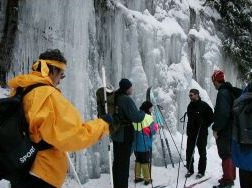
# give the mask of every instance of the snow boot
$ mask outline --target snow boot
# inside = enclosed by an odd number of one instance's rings
[[[187,178],[191,177],[193,174],[193,172],[188,171],[185,176]]]
[[[152,181],[152,179],[148,179],[150,180],[145,180],[144,183],[144,185],[149,185]]]
[[[205,175],[201,173],[199,173],[196,175],[196,179],[199,179],[203,177]]]
[[[212,187],[215,188],[232,188],[232,187],[234,184],[234,182],[227,182],[229,183],[225,182],[227,183],[221,182],[219,185],[215,186]]]
[[[135,178],[134,182],[137,183],[144,181],[144,179],[142,178]]]

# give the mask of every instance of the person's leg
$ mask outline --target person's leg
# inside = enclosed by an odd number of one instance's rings
[[[195,142],[195,138],[188,136],[187,141],[186,156],[186,165],[188,172],[193,174],[194,172],[194,167],[193,162],[194,164],[194,159],[193,155],[194,155]]]
[[[239,169],[239,173],[240,185],[241,188],[252,188],[252,171],[248,171],[241,169]]]
[[[151,178],[151,168],[150,157],[150,153],[148,150],[147,152],[143,152],[142,161],[142,167],[143,175],[145,183],[145,185],[147,185],[152,181]]]
[[[114,154],[113,171],[114,187],[117,188],[128,188],[128,187],[129,167],[131,151],[132,147],[132,143],[130,142],[114,142]]]
[[[114,156],[113,165],[112,170],[113,168],[113,180],[114,186],[115,188],[119,187],[119,183],[120,181],[118,173],[120,172],[120,143],[118,142],[113,142],[113,152]]]
[[[235,167],[231,158],[226,158],[228,159],[224,159],[222,160],[223,176],[223,181],[226,182],[233,182],[235,179]]]
[[[218,152],[219,155],[222,160],[222,165],[223,175],[221,179],[219,180],[220,184],[234,184],[234,181],[236,177],[236,174],[235,167],[231,158],[231,141],[229,137],[227,136],[223,137],[219,137],[216,141]]]
[[[137,183],[143,181],[142,174],[141,163],[141,159],[140,155],[141,157],[141,152],[135,152],[136,159],[135,164],[135,183]]]
[[[202,175],[205,175],[206,166],[207,162],[207,153],[206,149],[207,143],[207,135],[204,135],[200,137],[197,143],[197,146],[200,158],[199,157],[198,168],[198,173]]]

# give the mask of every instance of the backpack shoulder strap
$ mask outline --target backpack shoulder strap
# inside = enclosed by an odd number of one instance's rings
[[[35,84],[31,85],[24,89],[22,88],[18,88],[17,93],[19,93],[20,94],[22,98],[27,94],[34,89],[38,87],[45,86],[49,86],[54,87],[52,86],[47,84],[39,83],[37,84]],[[41,140],[41,141],[37,143],[33,143],[34,147],[38,150],[40,151],[49,149],[53,147],[53,146],[49,144],[43,140]],[[30,132],[28,130],[28,125],[25,127],[23,127],[23,128],[26,133]]]
[[[34,84],[29,86],[26,88],[22,90],[22,92],[21,96],[23,97],[27,94],[32,90],[38,87],[45,86],[49,86],[54,87],[48,84],[38,83],[39,84]]]

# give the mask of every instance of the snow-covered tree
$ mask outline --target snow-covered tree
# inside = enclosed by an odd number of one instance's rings
[[[252,68],[252,47],[251,49],[252,43],[252,38],[251,34],[252,30],[252,0],[206,0],[206,5],[215,8],[220,14],[222,19],[219,20],[218,23],[222,32],[226,35],[223,39],[223,48],[226,53],[231,56],[234,60],[238,64],[242,71],[247,71]]]

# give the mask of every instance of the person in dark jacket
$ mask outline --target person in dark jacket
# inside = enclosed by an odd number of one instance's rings
[[[132,93],[132,83],[127,79],[123,78],[119,83],[119,88],[115,94],[115,100],[118,112],[120,122],[120,126],[118,130],[111,135],[113,142],[114,161],[113,162],[113,172],[114,188],[128,188],[129,166],[130,160],[130,156],[132,152],[132,145],[134,138],[134,128],[132,124],[133,122],[137,123],[143,121],[145,114],[143,111],[138,110],[134,102],[130,97]]]
[[[222,160],[222,166],[223,174],[222,178],[218,180],[220,185],[214,186],[216,188],[228,188],[234,186],[234,181],[236,177],[235,168],[231,156],[231,143],[232,119],[233,121],[232,114],[232,108],[234,97],[232,94],[232,86],[229,82],[225,82],[224,75],[224,71],[216,70],[212,76],[212,80],[213,84],[218,91],[215,107],[214,116],[214,123],[212,127],[214,138],[215,136],[219,156]]]
[[[235,166],[239,168],[239,172],[240,186],[242,188],[252,188],[252,148],[251,143],[252,139],[251,135],[251,131],[247,131],[252,129],[252,122],[251,118],[252,110],[252,73],[250,72],[248,76],[248,84],[244,91],[240,97],[234,101],[233,109],[234,113],[234,118],[232,134],[232,158],[234,162]]]
[[[194,165],[193,167],[194,159],[193,155],[194,153],[195,147],[197,146],[200,157],[198,165],[198,173],[195,178],[202,178],[205,174],[207,158],[207,154],[206,150],[208,133],[208,127],[212,124],[213,120],[213,113],[212,109],[206,102],[202,101],[200,97],[199,92],[197,89],[191,89],[189,93],[189,96],[191,101],[187,109],[188,120],[187,127],[187,143],[186,156],[187,166],[186,164],[188,171],[186,175],[184,176],[189,177],[194,173]]]

